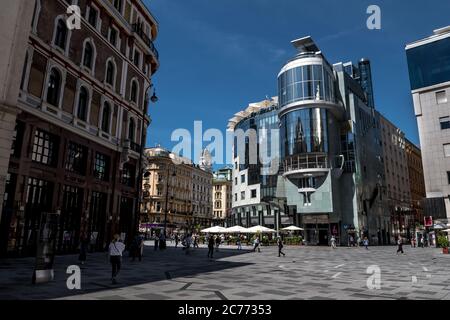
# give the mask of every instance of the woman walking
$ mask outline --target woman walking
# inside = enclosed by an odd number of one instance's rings
[[[109,246],[109,250],[110,262],[112,266],[112,284],[116,284],[117,283],[116,278],[121,268],[122,256],[122,254],[125,249],[125,245],[121,242],[120,241],[120,236],[117,234],[115,234]]]

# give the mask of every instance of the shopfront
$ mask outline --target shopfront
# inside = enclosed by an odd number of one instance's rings
[[[302,217],[302,223],[304,227],[305,231],[306,242],[310,245],[327,246],[329,245],[330,235],[330,230],[329,215],[306,215]]]

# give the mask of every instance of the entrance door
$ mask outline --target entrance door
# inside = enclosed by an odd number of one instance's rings
[[[65,253],[71,253],[75,252],[78,246],[80,237],[81,221],[83,194],[83,189],[66,185],[63,189],[63,205],[61,213],[58,251]]]
[[[322,246],[328,246],[328,230],[319,230],[319,245]]]

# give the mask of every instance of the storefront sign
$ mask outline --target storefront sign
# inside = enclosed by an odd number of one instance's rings
[[[433,225],[433,218],[430,216],[426,217],[424,217],[424,223],[425,227],[432,227]]]

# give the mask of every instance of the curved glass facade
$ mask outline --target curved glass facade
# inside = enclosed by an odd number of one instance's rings
[[[322,100],[331,102],[335,102],[334,95],[334,84],[333,77],[322,64],[318,64],[314,65],[306,65],[290,69],[281,74],[278,79],[279,100],[280,108],[294,102],[306,100]]]
[[[328,153],[329,148],[328,141],[328,112],[326,109],[316,108],[310,108],[306,109],[302,109],[290,112],[283,116],[281,120],[281,130],[280,134],[281,142],[281,155],[282,159],[292,156],[308,153]]]

